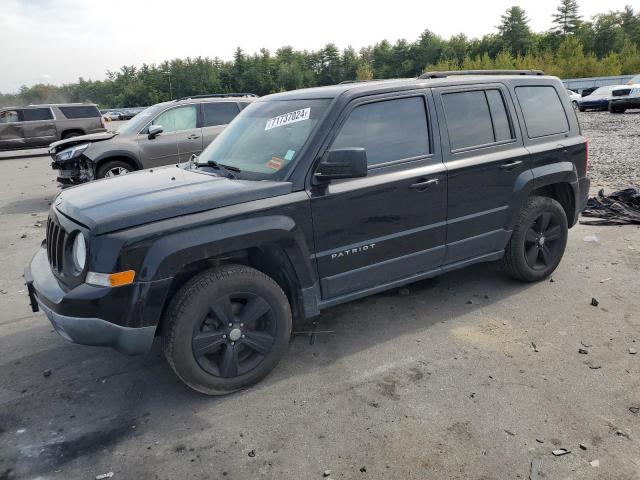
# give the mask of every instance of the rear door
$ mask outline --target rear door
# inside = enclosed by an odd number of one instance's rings
[[[202,113],[203,119],[202,124],[203,148],[206,148],[224,129],[238,114],[240,110],[237,102],[227,101],[219,101],[217,102],[206,102],[202,104]]]
[[[510,234],[507,230],[511,206],[517,181],[520,176],[530,171],[530,159],[528,151],[524,147],[520,129],[516,127],[517,118],[508,89],[502,84],[488,84],[477,86],[451,87],[435,89],[436,103],[443,144],[444,162],[448,171],[447,218],[447,245],[445,265],[503,250]]]
[[[188,159],[192,152],[198,151],[198,142],[200,130],[198,126],[198,117],[197,104],[190,104],[171,108],[159,114],[141,132],[138,137],[138,141],[144,168],[176,163]],[[160,125],[163,129],[162,133],[152,138],[148,137],[148,129],[150,125]]]
[[[46,146],[57,140],[57,133],[54,116],[51,109],[46,106],[41,108],[30,108],[20,109],[18,113],[22,122],[24,141],[24,146],[29,147],[39,147]]]
[[[441,159],[439,139],[428,119],[427,107],[433,103],[428,92],[397,94],[363,98],[351,103],[342,115],[328,149],[365,148],[368,160],[368,177],[342,180],[312,187],[310,192],[318,273],[321,279],[322,298],[326,300],[352,295],[356,296],[399,280],[436,269],[441,265],[444,254],[447,180],[446,170]]]
[[[19,118],[18,111],[14,109],[0,111],[0,149],[4,150],[9,149],[24,147],[23,125]]]

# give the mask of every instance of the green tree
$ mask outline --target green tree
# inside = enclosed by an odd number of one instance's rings
[[[554,27],[553,30],[557,33],[564,35],[575,33],[579,26],[582,18],[579,14],[579,6],[576,0],[561,0],[560,4],[557,8],[557,13],[552,15]]]
[[[504,48],[509,50],[514,55],[523,54],[530,48],[532,34],[528,24],[529,20],[526,15],[525,10],[517,6],[512,6],[501,16],[501,24],[497,27],[499,31],[503,44]]]

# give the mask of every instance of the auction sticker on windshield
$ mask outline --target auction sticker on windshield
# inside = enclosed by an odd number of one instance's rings
[[[310,108],[305,108],[295,111],[291,112],[268,119],[265,127],[265,131],[293,123],[310,119]]]

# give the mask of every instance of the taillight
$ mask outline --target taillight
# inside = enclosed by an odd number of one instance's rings
[[[103,116],[101,115],[100,117],[102,128],[105,128],[106,130],[106,126],[105,121]]]

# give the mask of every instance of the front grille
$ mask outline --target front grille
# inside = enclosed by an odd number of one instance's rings
[[[631,90],[632,89],[621,89],[617,90],[613,90],[612,92],[612,96],[626,96],[630,94]]]
[[[48,261],[53,271],[61,273],[63,269],[64,249],[67,233],[58,223],[54,217],[50,216],[47,223],[46,241]]]

